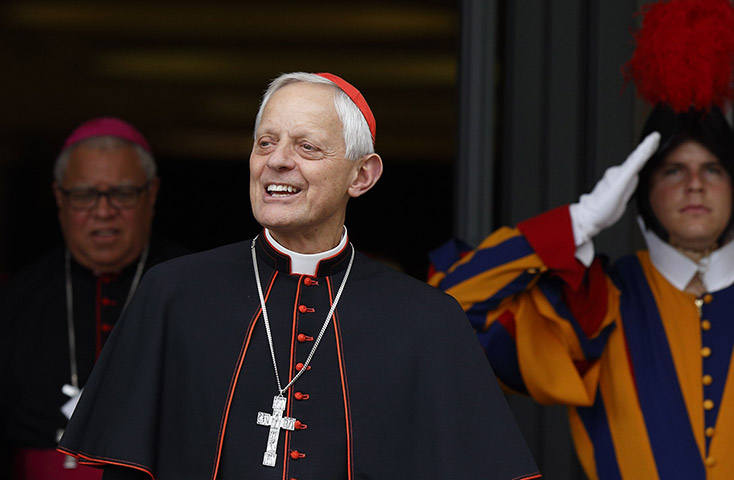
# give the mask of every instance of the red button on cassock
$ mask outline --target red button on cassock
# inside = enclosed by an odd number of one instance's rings
[[[296,370],[299,371],[303,369],[304,365],[304,364],[299,362],[299,363],[296,364]],[[310,365],[305,369],[310,370],[311,368],[311,367]]]
[[[290,457],[294,460],[298,460],[296,459],[304,458],[306,455],[297,451],[298,450],[293,450],[292,452],[291,450]]]
[[[298,342],[302,343],[308,341],[313,341],[313,337],[305,335],[306,334],[300,333],[297,337]]]
[[[308,428],[307,424],[305,424],[297,420],[296,420],[294,424],[295,429],[298,430],[304,430]]]
[[[306,277],[304,280],[304,284],[307,286],[314,286],[318,285],[318,281],[310,277]]]
[[[297,400],[307,400],[311,397],[307,394],[305,394],[301,392],[297,392],[294,394],[294,398]]]

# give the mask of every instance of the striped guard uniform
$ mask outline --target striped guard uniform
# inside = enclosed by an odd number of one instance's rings
[[[516,228],[502,228],[485,239],[478,248],[459,257],[463,247],[449,243],[431,255],[435,270],[429,281],[455,297],[469,316],[497,376],[507,390],[528,394],[541,404],[567,404],[572,433],[578,456],[588,476],[593,479],[654,479],[721,480],[734,478],[734,381],[732,377],[732,346],[734,342],[734,286],[730,285],[699,297],[675,288],[653,265],[646,250],[611,263],[598,256],[588,269],[577,260],[568,207],[561,207],[519,224]]]

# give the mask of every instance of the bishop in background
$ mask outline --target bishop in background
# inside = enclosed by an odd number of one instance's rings
[[[464,313],[455,300],[438,290],[357,253],[348,237],[345,222],[347,201],[368,192],[382,175],[382,160],[374,151],[375,119],[363,96],[352,85],[332,74],[289,73],[276,78],[265,93],[256,120],[250,163],[250,196],[252,212],[264,229],[253,239],[167,262],[149,271],[106,346],[62,440],[60,449],[84,462],[104,468],[103,479],[342,479],[534,479],[540,477]]]

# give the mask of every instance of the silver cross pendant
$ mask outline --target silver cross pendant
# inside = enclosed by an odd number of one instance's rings
[[[276,465],[277,456],[276,451],[281,427],[282,428],[290,431],[294,431],[296,419],[289,417],[283,417],[287,402],[286,398],[279,394],[274,396],[272,407],[273,411],[272,415],[264,412],[258,412],[257,420],[257,424],[270,427],[266,449],[263,459],[263,465],[273,467]]]

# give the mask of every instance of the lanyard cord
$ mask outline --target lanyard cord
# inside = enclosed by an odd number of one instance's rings
[[[280,396],[292,386],[296,381],[306,370],[329,324],[348,279],[355,255],[355,249],[350,242],[351,252],[351,257],[343,279],[329,311],[318,335],[310,352],[301,369],[290,381],[284,388],[281,385],[275,354],[269,320],[260,279],[255,250],[255,244],[257,237],[252,242],[251,247],[251,251],[256,283],[258,291],[269,346],[277,384]]]
[[[75,330],[73,310],[73,290],[71,270],[71,256],[70,252],[67,248],[65,251],[65,281],[66,299],[67,329],[70,360],[71,386],[79,389],[78,365],[77,360]],[[139,260],[137,264],[136,269],[123,309],[126,307],[132,298],[142,276],[144,267],[147,260],[150,245],[146,244]]]

